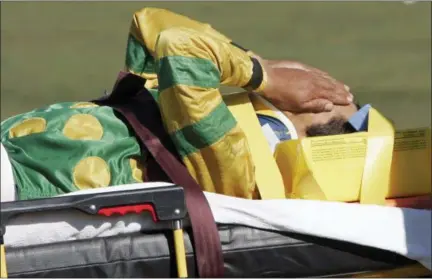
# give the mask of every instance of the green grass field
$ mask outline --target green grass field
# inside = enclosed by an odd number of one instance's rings
[[[397,127],[431,126],[431,2],[425,2],[408,5],[397,2],[196,2],[4,2],[1,5],[1,119],[53,102],[76,100],[87,100],[101,95],[104,89],[110,89],[118,72],[123,66],[124,52],[129,24],[134,11],[146,6],[167,8],[209,23],[241,44],[268,58],[284,58],[302,61],[327,71],[350,86],[362,103],[369,102],[395,121]]]

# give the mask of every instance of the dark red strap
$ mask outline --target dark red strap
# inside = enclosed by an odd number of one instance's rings
[[[113,107],[117,111],[125,118],[134,131],[137,137],[170,179],[175,184],[182,186],[185,191],[185,197],[191,223],[197,268],[200,277],[223,277],[224,267],[224,263],[219,234],[214,218],[207,200],[201,188],[178,157],[174,156],[169,150],[175,150],[173,144],[162,123],[158,106],[151,95],[147,90],[141,90],[141,92],[129,97],[127,101],[120,101],[121,98],[113,101],[113,96],[118,96],[120,90],[116,89],[106,100],[99,100],[94,102]],[[125,77],[120,76],[121,80]]]

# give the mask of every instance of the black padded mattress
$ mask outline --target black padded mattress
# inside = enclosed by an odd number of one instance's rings
[[[413,263],[414,262],[396,254],[380,250],[334,241],[289,233],[280,233],[237,226],[222,226],[219,230],[224,252],[225,270],[225,277],[342,277],[351,274],[395,268]],[[171,232],[138,233],[131,235],[126,235],[36,246],[21,248],[7,248],[7,258],[9,277],[82,277],[176,277],[176,269]],[[196,277],[193,256],[193,250],[189,237],[189,232],[186,232],[186,249],[188,253],[189,277]]]

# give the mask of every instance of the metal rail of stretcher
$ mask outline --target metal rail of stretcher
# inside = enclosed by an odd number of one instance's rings
[[[173,230],[178,277],[188,277],[186,263],[185,247],[184,243],[182,222],[187,216],[187,210],[185,202],[185,197],[183,188],[178,186],[166,186],[168,187],[147,188],[135,190],[123,191],[117,191],[93,194],[88,194],[50,198],[10,202],[1,203],[1,224],[0,228],[1,254],[1,278],[7,278],[7,266],[4,245],[4,237],[6,229],[6,224],[13,218],[22,214],[34,212],[45,212],[72,209],[80,211],[90,215],[102,215],[107,216],[124,215],[129,213],[140,214],[146,211],[150,212],[152,218],[155,223],[164,223]]]

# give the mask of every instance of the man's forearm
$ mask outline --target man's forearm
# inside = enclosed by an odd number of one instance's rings
[[[156,78],[154,67],[154,50],[157,38],[162,31],[172,28],[183,27],[195,30],[210,35],[216,39],[227,42],[231,40],[217,31],[207,24],[194,20],[182,15],[174,13],[168,10],[155,8],[144,8],[134,13],[130,28],[126,52],[126,70],[135,74],[140,75],[146,78]]]
[[[230,44],[216,39],[204,33],[185,28],[173,28],[161,32],[155,47],[156,70],[159,80],[159,103],[164,123],[185,163],[192,174],[205,190],[231,195],[251,198],[255,188],[254,167],[246,139],[243,132],[223,101],[219,89],[220,84],[241,87],[249,86],[256,89],[265,85],[265,74],[260,67],[259,63],[255,62],[242,50]]]

